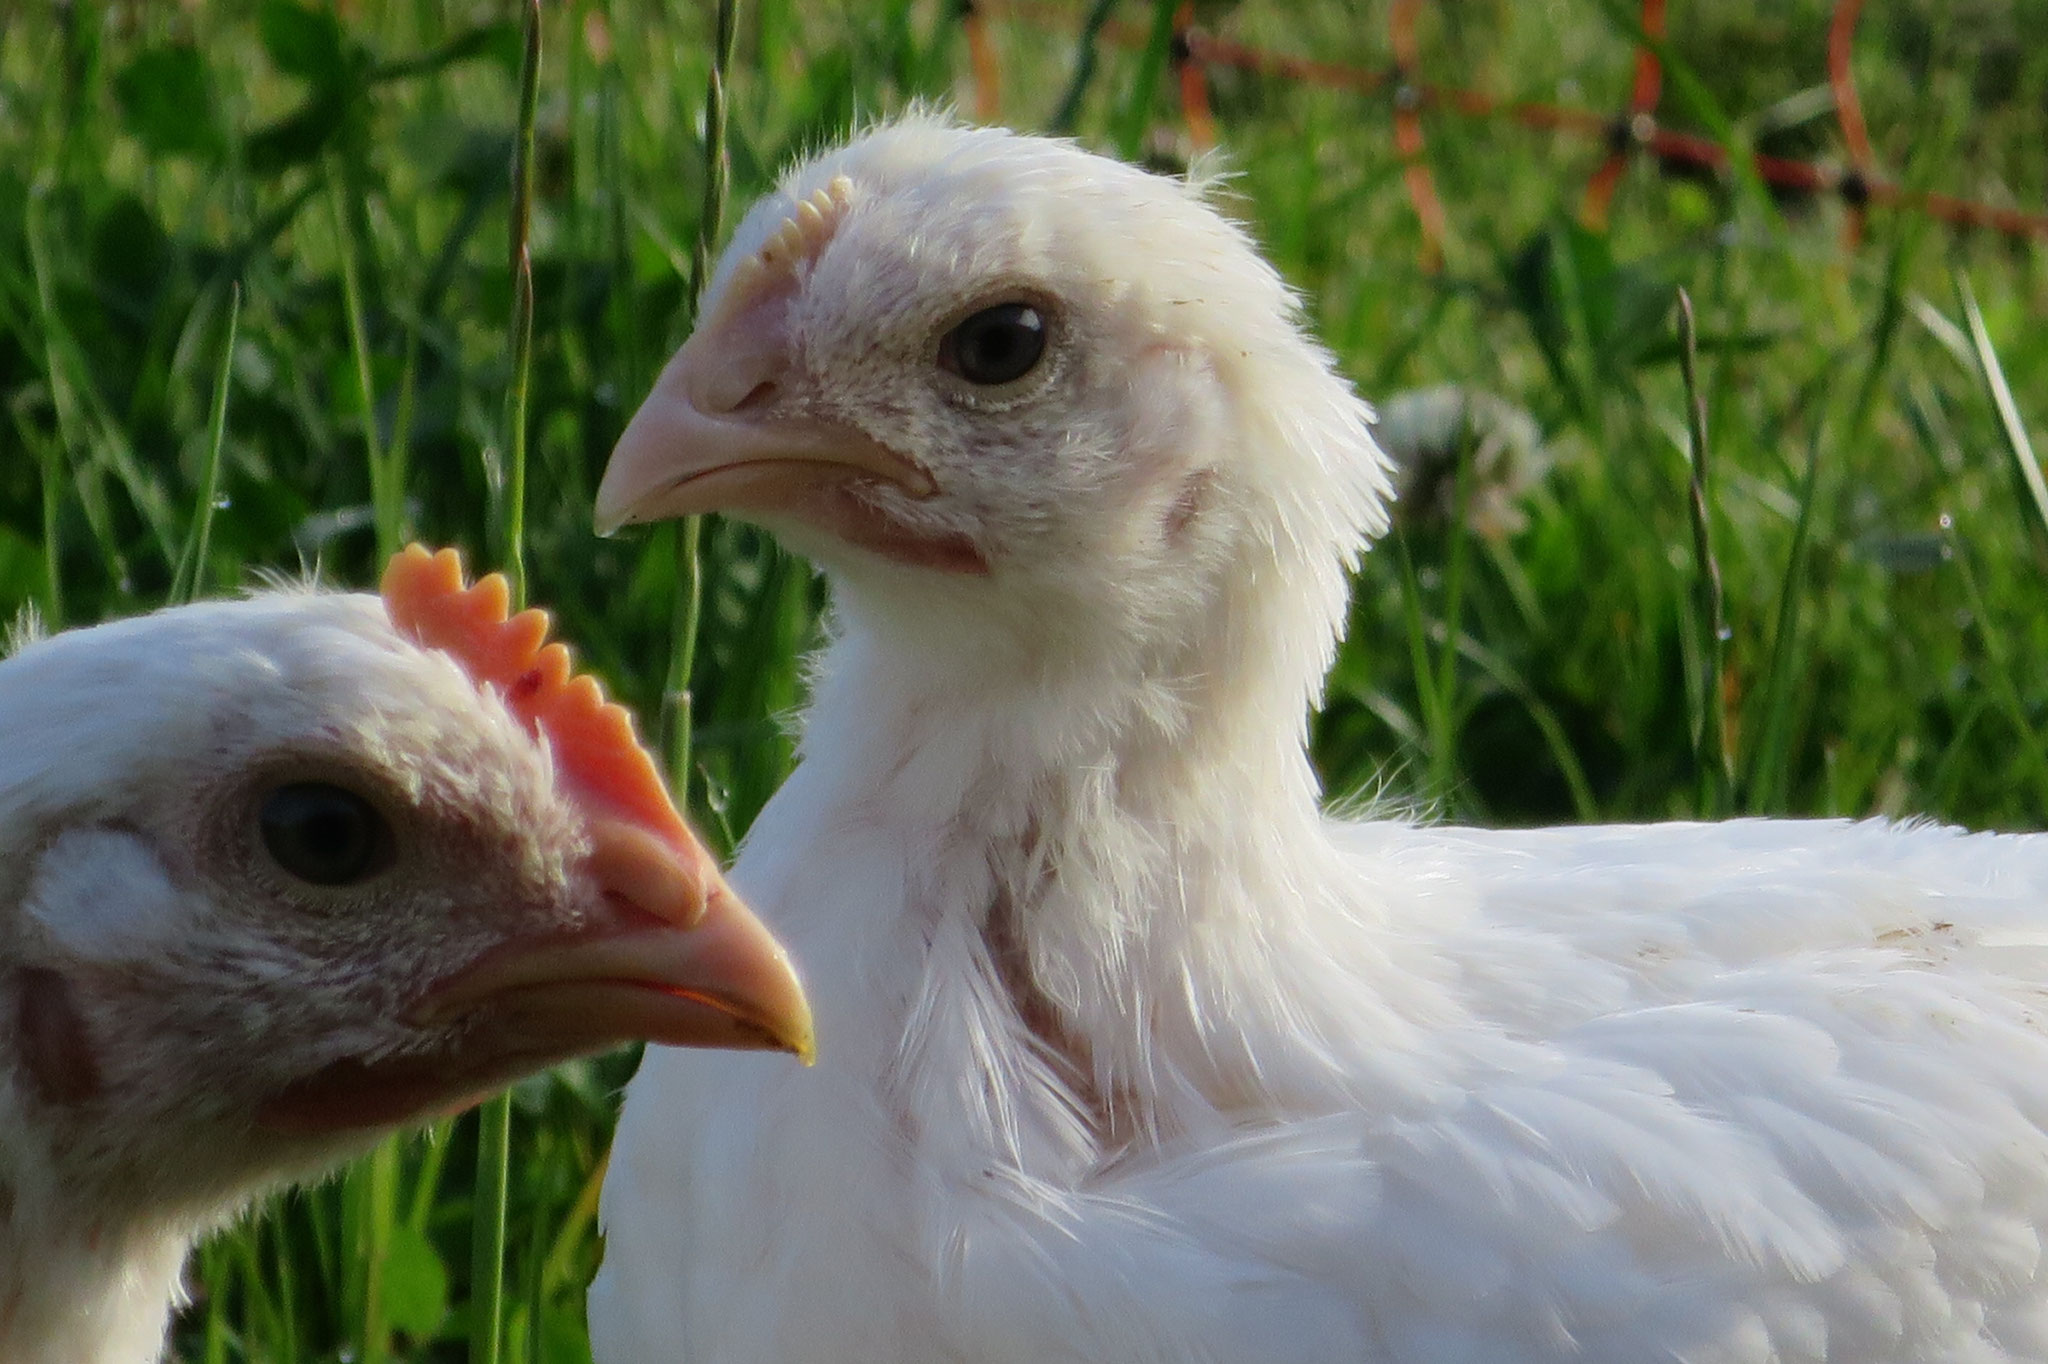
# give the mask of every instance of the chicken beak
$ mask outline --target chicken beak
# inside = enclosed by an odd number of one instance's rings
[[[314,1135],[363,1130],[458,1111],[525,1074],[635,1039],[676,1046],[789,1050],[809,1064],[814,1054],[812,1016],[787,954],[728,886],[701,848],[676,846],[642,825],[599,818],[588,868],[598,899],[584,930],[510,940],[431,988],[405,1017],[409,1026],[444,1035],[445,1041],[425,1050],[377,1057],[345,1057],[288,1086],[261,1106],[257,1121],[269,1130]]]
[[[677,1046],[785,1050],[809,1062],[814,1052],[813,1023],[803,991],[786,952],[728,885],[700,848],[679,850],[637,823],[597,821],[589,866],[607,906],[591,929],[575,936],[509,943],[436,987],[412,1017],[424,1025],[476,1011],[488,1011],[493,1029],[531,1033],[536,1043],[565,1046],[569,1055],[636,1039]]]
[[[852,480],[879,481],[921,499],[936,490],[932,478],[912,460],[843,422],[791,414],[780,401],[791,383],[791,366],[786,321],[789,299],[778,291],[746,306],[722,310],[677,351],[617,442],[596,496],[594,520],[601,535],[625,526],[710,511],[763,512],[798,505]]]

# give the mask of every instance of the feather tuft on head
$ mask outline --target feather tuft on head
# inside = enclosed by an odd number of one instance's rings
[[[47,632],[40,612],[35,603],[31,601],[23,605],[5,632],[4,639],[0,639],[0,659],[9,658],[46,637]]]
[[[575,673],[567,645],[546,641],[551,622],[547,612],[533,608],[510,614],[510,586],[503,574],[490,574],[466,586],[460,555],[453,548],[431,552],[416,543],[393,556],[382,577],[380,591],[394,626],[421,644],[450,654],[476,682],[498,692],[508,709],[553,750],[562,779],[583,799],[684,847],[695,842],[652,760],[636,737],[630,711],[606,699],[595,677]]]

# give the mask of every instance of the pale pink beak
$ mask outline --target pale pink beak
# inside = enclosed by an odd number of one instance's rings
[[[785,323],[789,299],[783,290],[769,289],[739,308],[723,308],[675,354],[618,441],[595,498],[594,519],[600,534],[635,524],[718,510],[745,514],[790,509],[815,514],[819,502],[855,479],[894,485],[915,499],[929,496],[936,488],[930,476],[912,460],[845,423],[789,413],[782,407],[793,380]]]
[[[700,845],[680,850],[640,825],[617,820],[595,823],[590,868],[607,904],[588,929],[571,937],[514,940],[435,987],[412,1016],[420,1024],[450,1018],[488,1004],[497,1016],[511,1010],[535,1029],[535,1039],[575,1040],[583,1051],[634,1039],[680,1046],[787,1050],[809,1061],[814,1049],[812,1018],[787,953],[731,889]]]
[[[510,939],[433,986],[406,1018],[415,1027],[461,1023],[449,1046],[417,1054],[345,1059],[295,1083],[263,1105],[258,1121],[275,1130],[315,1133],[385,1126],[458,1110],[527,1073],[636,1039],[676,1046],[789,1050],[808,1062],[815,1053],[812,1017],[789,956],[728,886],[701,845],[680,847],[635,822],[595,820],[588,871],[597,895],[579,931]]]

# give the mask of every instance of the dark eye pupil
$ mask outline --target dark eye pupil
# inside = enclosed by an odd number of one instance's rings
[[[948,333],[941,345],[940,364],[978,386],[1008,383],[1028,373],[1042,357],[1046,340],[1044,320],[1036,309],[1025,303],[1000,304],[973,314]]]
[[[281,868],[298,879],[319,886],[343,886],[359,882],[385,867],[391,856],[391,835],[385,820],[367,800],[352,792],[327,783],[304,782],[283,785],[265,797],[259,812],[260,831],[265,848]]]

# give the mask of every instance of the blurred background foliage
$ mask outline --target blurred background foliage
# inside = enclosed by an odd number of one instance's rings
[[[1353,627],[1313,741],[1334,796],[1417,799],[1453,818],[1509,823],[1733,813],[1927,814],[1980,826],[2039,827],[2048,808],[2048,522],[2029,488],[2030,442],[2048,413],[2048,242],[1959,231],[1882,208],[1845,244],[1842,202],[1632,162],[1604,232],[1577,219],[1599,143],[1431,109],[1425,151],[1448,216],[1441,270],[1427,269],[1392,134],[1393,86],[1369,96],[1223,68],[1208,77],[1232,211],[1249,221],[1362,391],[1383,400],[1408,466],[1400,532],[1361,568]],[[506,222],[521,42],[516,8],[499,0],[0,0],[0,615],[34,604],[52,624],[81,624],[165,601],[205,490],[216,372],[230,376],[224,444],[199,590],[234,591],[264,569],[366,585],[400,534],[500,560],[511,293]],[[606,542],[589,534],[590,495],[613,438],[689,322],[689,257],[701,198],[709,7],[650,0],[546,0],[533,249],[536,310],[527,540],[533,596],[643,716],[659,713],[676,580],[667,532]],[[201,1256],[178,1350],[202,1360],[461,1359],[472,1146],[462,1126],[436,1133],[213,1242]],[[1856,35],[1856,71],[1880,166],[1909,185],[2039,211],[2048,201],[2048,0],[1871,1]],[[735,203],[743,207],[790,158],[918,99],[976,107],[961,6],[936,0],[743,5],[730,130]],[[782,778],[824,592],[808,570],[744,526],[713,521],[705,531],[706,608],[695,663],[695,812],[727,847]],[[512,1358],[585,1359],[580,1293],[600,1253],[591,1220],[598,1168],[629,1057],[609,1057],[519,1089],[510,1260]],[[1808,159],[1843,155],[1824,75],[1827,0],[1721,0],[1672,7],[1663,120],[1748,148]],[[1418,79],[1614,111],[1626,103],[1639,15],[1621,0],[1457,0],[1422,14]],[[1073,122],[1083,141],[1177,170],[1192,153],[1164,57],[1104,42]],[[1268,49],[1383,71],[1391,64],[1387,0],[1196,4],[1203,30]],[[1085,4],[981,5],[1005,123],[1046,128],[1071,88]],[[1701,614],[1676,289],[1698,308],[1698,382],[1712,458],[1706,538],[1725,589],[1725,631]],[[1156,6],[1129,0],[1104,11],[1144,33]],[[379,518],[373,476],[399,499]]]

